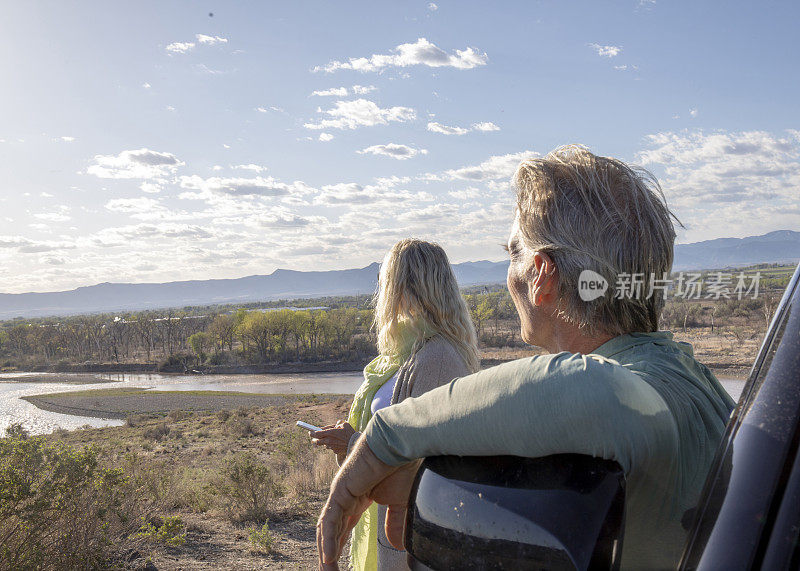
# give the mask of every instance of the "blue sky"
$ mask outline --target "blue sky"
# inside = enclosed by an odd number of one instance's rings
[[[687,229],[679,231],[679,243],[800,228],[800,138],[796,27],[800,11],[794,3],[630,1],[612,2],[138,2],[9,2],[0,26],[0,220],[0,292],[49,291],[108,281],[140,282],[233,277],[270,272],[279,267],[307,270],[359,267],[376,260],[400,237],[415,236],[440,241],[454,262],[500,258],[514,203],[508,180],[519,160],[566,143],[583,143],[599,154],[615,156],[650,168],[661,180],[667,199]]]

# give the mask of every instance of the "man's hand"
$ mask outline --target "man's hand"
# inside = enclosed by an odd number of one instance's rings
[[[407,502],[419,463],[415,462],[396,467],[385,464],[374,455],[362,436],[332,482],[330,494],[317,523],[317,539],[320,570],[338,570],[338,559],[350,533],[363,513],[373,501],[388,506],[385,526],[387,537],[396,548],[403,549],[403,531]]]

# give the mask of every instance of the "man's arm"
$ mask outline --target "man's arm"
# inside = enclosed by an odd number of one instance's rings
[[[388,465],[397,465],[419,458],[437,455],[510,455],[538,457],[561,453],[579,453],[617,461],[628,472],[633,461],[643,462],[642,451],[665,448],[652,446],[655,440],[672,436],[672,418],[663,400],[655,390],[633,373],[613,362],[581,355],[563,353],[514,361],[467,376],[423,395],[378,412],[365,430],[365,437],[373,453]]]
[[[400,467],[386,465],[372,453],[362,437],[333,480],[330,493],[317,524],[317,539],[319,558],[319,569],[338,569],[337,561],[350,533],[362,514],[373,501],[388,506],[385,526],[390,543],[402,549],[406,506],[412,484],[418,468],[418,462],[412,462]]]
[[[485,370],[380,411],[374,416],[354,450],[332,483],[330,495],[317,526],[321,569],[334,569],[343,543],[361,513],[373,500],[389,505],[386,524],[389,541],[401,543],[405,508],[416,465],[407,462],[432,455],[492,455],[505,454],[536,457],[559,453],[580,453],[615,460],[628,472],[633,464],[648,463],[648,450],[670,450],[661,440],[674,438],[674,423],[663,400],[652,388],[634,374],[613,362],[564,353],[516,361]],[[393,467],[402,467],[404,477],[398,476]]]

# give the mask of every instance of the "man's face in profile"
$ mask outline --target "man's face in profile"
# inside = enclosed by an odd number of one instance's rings
[[[533,264],[533,253],[524,244],[519,225],[519,216],[517,212],[514,219],[507,245],[510,261],[507,276],[507,287],[521,321],[521,336],[524,342],[533,345],[540,345],[536,336],[537,328],[535,324],[537,320],[537,311],[530,297],[530,279],[534,271]]]

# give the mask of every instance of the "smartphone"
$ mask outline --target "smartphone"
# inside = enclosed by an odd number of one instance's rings
[[[296,425],[307,430],[315,432],[318,431],[322,430],[321,428],[305,422],[301,421],[296,421]]]

